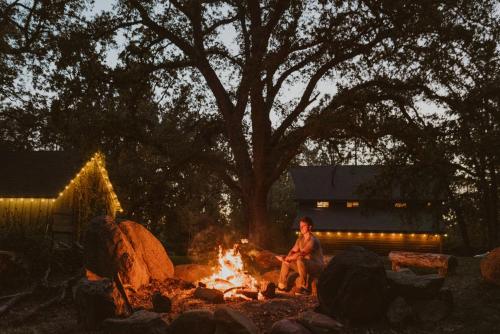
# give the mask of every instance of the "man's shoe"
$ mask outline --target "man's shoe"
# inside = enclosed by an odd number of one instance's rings
[[[298,295],[309,295],[312,293],[307,289],[302,287],[296,291],[295,294]]]

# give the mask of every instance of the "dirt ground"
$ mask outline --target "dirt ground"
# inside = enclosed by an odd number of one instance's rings
[[[364,333],[368,334],[403,333],[413,334],[422,333],[500,333],[500,288],[485,284],[481,279],[479,269],[480,259],[460,257],[456,273],[447,277],[444,286],[452,290],[454,299],[454,310],[449,317],[437,324],[423,324],[411,323],[399,328],[393,328],[384,321],[367,327],[351,328],[346,328],[346,333],[360,334]],[[57,305],[52,306],[26,321],[21,325],[14,326],[10,323],[18,316],[23,314],[48,298],[42,294],[23,301],[6,314],[0,316],[0,333],[11,334],[29,333],[34,334],[52,333],[57,334],[70,333],[89,334],[102,332],[91,332],[82,330],[77,323],[75,310],[72,302],[68,300]],[[227,305],[242,312],[253,320],[263,333],[267,333],[272,324],[277,320],[288,317],[292,317],[303,311],[315,309],[317,302],[316,297],[283,295],[278,298],[265,301],[243,301],[226,303]],[[188,309],[203,308],[212,309],[216,307],[199,300],[190,298],[188,289],[181,292],[166,289],[173,303],[173,312],[164,315],[165,320],[170,321],[180,313]],[[144,301],[144,307],[148,309],[148,304]],[[0,301],[1,306],[6,301]]]

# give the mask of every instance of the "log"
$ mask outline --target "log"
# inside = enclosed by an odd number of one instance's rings
[[[450,255],[443,254],[410,252],[396,251],[391,251],[389,254],[389,258],[392,263],[392,271],[399,271],[401,266],[409,266],[425,268],[434,268],[438,269],[438,274],[444,278],[449,272],[453,272],[457,265],[457,261],[456,258]]]
[[[258,291],[251,290],[239,289],[240,290],[236,290],[236,293],[244,296],[251,299],[256,300],[258,299]]]

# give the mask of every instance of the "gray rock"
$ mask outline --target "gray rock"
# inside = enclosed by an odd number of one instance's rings
[[[215,334],[257,334],[258,330],[254,323],[249,319],[241,313],[227,307],[220,307],[215,310],[214,314],[214,318],[216,323],[216,330]]]
[[[301,324],[295,319],[282,319],[282,320],[275,322],[271,328],[270,334],[311,334],[313,333]]]
[[[202,299],[211,303],[217,304],[222,303],[224,303],[224,295],[222,291],[216,289],[212,289],[208,288],[199,287],[195,289],[194,296],[196,298]]]
[[[187,311],[178,316],[171,324],[169,330],[169,334],[187,334],[191,333],[198,334],[213,334],[216,327],[214,317],[212,312],[208,310],[203,310],[193,310]]]
[[[299,314],[297,319],[300,323],[314,334],[340,333],[343,327],[339,322],[326,315],[318,313],[312,311],[308,311]]]
[[[390,323],[394,325],[398,325],[403,323],[406,321],[411,320],[414,316],[412,307],[406,302],[404,298],[398,296],[390,305],[387,313],[387,317]]]
[[[91,330],[100,328],[104,319],[113,317],[126,316],[131,313],[127,306],[125,300],[119,292],[115,285],[110,279],[104,278],[96,280],[90,280],[83,277],[77,284],[74,290],[75,305],[77,310],[77,317],[78,323],[82,324],[85,329]]]
[[[103,329],[106,334],[168,334],[168,326],[158,313],[142,310],[134,313],[129,318],[119,319],[106,319],[103,323]]]
[[[172,305],[171,301],[169,297],[161,294],[160,292],[157,292],[153,294],[152,299],[153,308],[154,312],[165,313],[170,312],[171,310]]]
[[[436,274],[421,275],[417,275],[410,271],[398,271],[400,272],[387,271],[386,274],[393,295],[413,299],[422,299],[431,298],[437,294],[441,288],[444,282],[444,278]]]

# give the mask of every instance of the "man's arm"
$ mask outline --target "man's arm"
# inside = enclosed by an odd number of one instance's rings
[[[294,245],[285,258],[285,261],[291,261],[296,260],[296,259],[300,253],[299,243],[299,239],[297,239]]]

